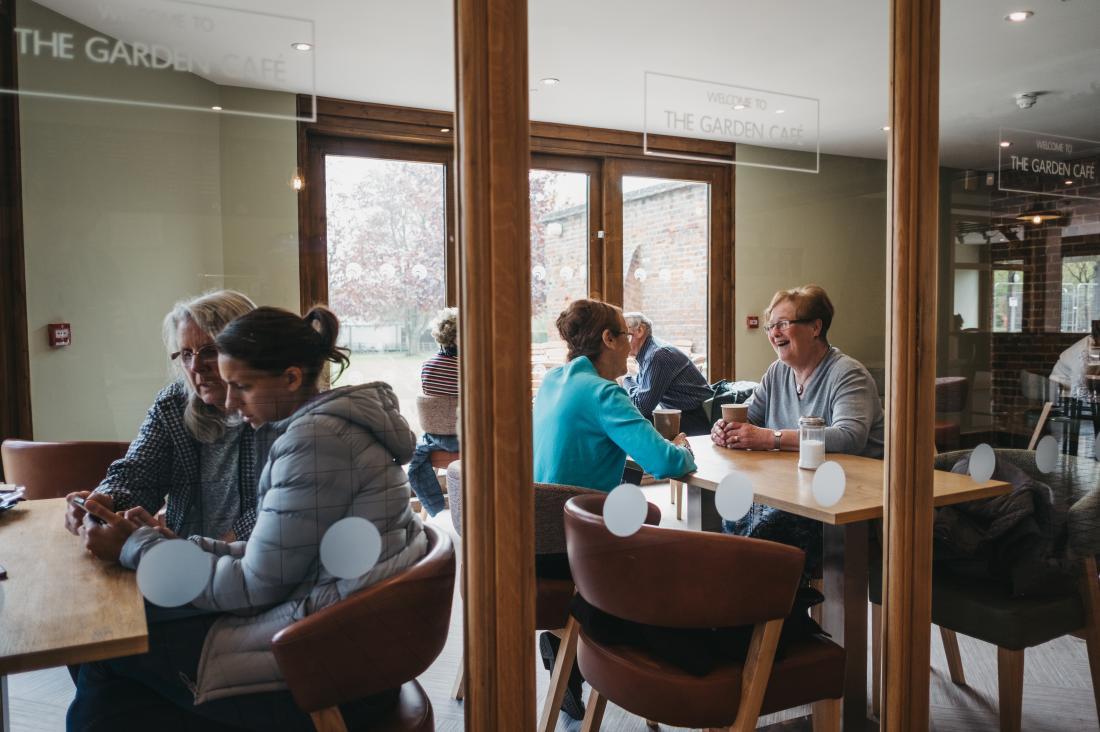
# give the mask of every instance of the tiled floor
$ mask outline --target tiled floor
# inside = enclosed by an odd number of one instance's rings
[[[1084,641],[1068,637],[1027,651],[1024,686],[1023,730],[1079,732],[1100,729],[1094,704]],[[931,699],[932,729],[940,732],[997,730],[996,648],[961,636],[959,640],[969,686],[956,688],[947,677],[945,657],[937,633],[933,633]],[[54,732],[64,729],[65,711],[73,695],[73,686],[64,668],[13,676],[9,680],[12,732]],[[438,731],[462,730],[463,726],[463,705],[448,698],[462,651],[461,609],[457,591],[450,636],[442,654],[420,680],[432,699]],[[609,731],[646,730],[645,721],[609,704],[602,729]],[[666,483],[645,488],[646,496],[664,512],[663,525],[678,526]],[[549,676],[539,665],[537,672],[539,702],[545,694]],[[577,732],[581,725],[562,714],[557,729]],[[433,520],[437,525],[450,530],[450,517],[446,512]],[[797,712],[762,720],[762,725],[795,716]],[[809,728],[795,722],[789,729]]]

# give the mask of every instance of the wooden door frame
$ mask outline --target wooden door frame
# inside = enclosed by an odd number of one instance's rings
[[[315,304],[328,304],[327,230],[326,193],[324,160],[327,155],[341,155],[403,161],[436,163],[444,165],[445,185],[445,304],[453,307],[458,303],[456,225],[455,207],[454,162],[450,146],[430,146],[409,142],[332,136],[306,128],[299,148],[300,170],[304,184],[299,196],[299,249],[300,303],[303,314]]]

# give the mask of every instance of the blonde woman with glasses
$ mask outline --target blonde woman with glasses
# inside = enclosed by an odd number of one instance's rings
[[[71,493],[68,498],[79,496],[115,512],[140,507],[153,514],[165,507],[165,529],[181,537],[196,535],[227,539],[247,539],[256,520],[256,471],[255,442],[252,428],[225,411],[226,386],[219,374],[215,338],[229,322],[257,307],[246,295],[224,289],[178,302],[163,319],[163,337],[174,379],[156,397],[125,456],[111,465],[96,491]],[[127,535],[86,515],[85,511],[69,502],[65,521],[69,531],[83,536],[87,549],[102,559],[117,561]]]

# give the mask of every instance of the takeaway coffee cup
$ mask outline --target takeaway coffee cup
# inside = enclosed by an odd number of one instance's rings
[[[654,426],[663,437],[668,440],[673,440],[680,432],[680,428],[681,410],[672,408],[658,408],[653,411]]]
[[[722,419],[727,422],[747,423],[748,417],[748,405],[744,404],[723,404],[721,408],[722,410]]]

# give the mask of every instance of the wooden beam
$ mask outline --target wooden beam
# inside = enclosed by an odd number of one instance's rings
[[[530,399],[530,296],[527,0],[455,0],[457,92],[457,160],[462,379],[465,588],[466,730],[531,730],[536,720],[534,666],[534,541]]]
[[[21,188],[21,157],[18,97],[12,93],[1,93],[0,98],[0,193],[0,331],[3,335],[0,339],[0,439],[13,438],[32,439],[32,423],[25,270]],[[13,90],[18,89],[17,53],[13,29],[16,25],[14,0],[0,0],[0,89]]]
[[[891,18],[889,202],[888,373],[888,420],[886,443],[886,485],[884,527],[882,730],[925,730],[929,729],[930,597],[931,579],[932,481],[934,442],[935,319],[937,302],[939,31],[939,0],[891,0]]]

